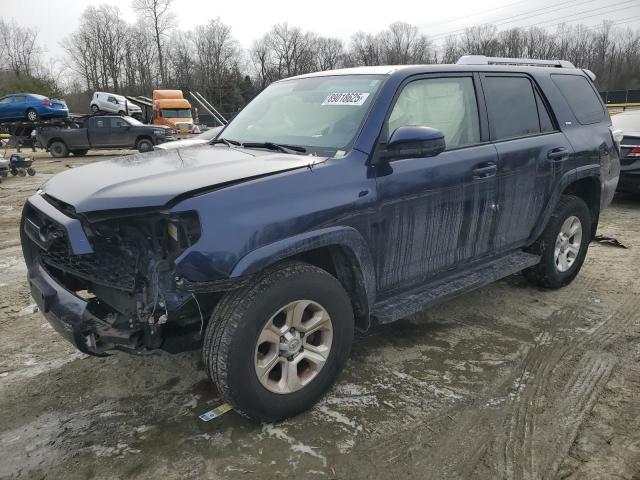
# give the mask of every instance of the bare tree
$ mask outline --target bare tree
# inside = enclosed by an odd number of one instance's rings
[[[163,85],[167,83],[166,68],[165,70],[164,57],[163,38],[174,25],[174,18],[171,16],[170,7],[173,0],[133,0],[133,7],[142,17],[149,21],[153,29],[155,38],[160,74]]]
[[[35,68],[39,65],[40,61],[41,50],[37,43],[37,31],[32,28],[21,27],[14,22],[6,22],[0,19],[0,50],[8,62],[11,71],[18,76],[23,75],[30,76],[35,73]]]

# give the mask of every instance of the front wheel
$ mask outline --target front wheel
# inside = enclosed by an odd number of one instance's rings
[[[591,217],[590,212],[586,204],[581,198],[569,195],[564,195],[558,204],[543,233],[530,250],[542,257],[540,263],[523,271],[524,276],[532,283],[545,288],[556,289],[569,284],[577,275],[580,270],[586,256],[591,237]]]
[[[310,408],[334,382],[347,360],[353,339],[354,317],[349,297],[338,280],[322,269],[301,262],[287,262],[261,273],[247,286],[226,294],[215,308],[205,334],[203,357],[209,375],[224,399],[239,413],[253,420],[270,422],[277,421],[296,415]]]
[[[138,141],[136,146],[137,150],[141,153],[149,152],[149,151],[153,150],[153,144],[150,140],[146,139],[142,139]]]

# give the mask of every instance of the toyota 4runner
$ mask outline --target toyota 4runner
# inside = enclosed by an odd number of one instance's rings
[[[202,146],[117,158],[66,171],[50,179],[25,205],[20,229],[32,295],[50,324],[80,350],[97,356],[114,349],[140,353],[159,348],[172,352],[201,347],[207,371],[223,398],[240,413],[259,421],[277,421],[306,410],[332,385],[348,358],[355,331],[398,320],[451,297],[520,271],[534,285],[554,289],[570,283],[580,271],[602,209],[611,202],[619,176],[619,150],[609,117],[588,72],[561,61],[519,60],[470,56],[453,65],[387,66],[356,68],[303,75],[273,83],[244,108],[214,140]]]

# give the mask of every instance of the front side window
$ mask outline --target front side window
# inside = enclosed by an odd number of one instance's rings
[[[483,79],[486,102],[493,139],[498,140],[526,136],[540,133],[540,125],[537,106],[533,88],[529,79],[525,77],[510,77],[488,76]]]
[[[222,134],[224,138],[245,143],[252,142],[270,142],[304,147],[308,150],[323,151],[334,151],[347,148],[354,140],[377,91],[382,82],[383,77],[376,75],[336,75],[332,76],[310,77],[280,81],[269,86],[252,101],[231,121]]]
[[[126,127],[129,126],[129,122],[128,124],[124,119],[118,118],[111,118],[111,127],[114,128]]]
[[[604,117],[604,110],[599,99],[587,78],[577,75],[563,75],[553,74],[551,77],[554,83],[558,88],[569,105],[578,122],[584,125],[600,122]]]
[[[475,92],[472,77],[447,77],[445,78],[432,78],[414,81],[406,85],[399,96],[388,121],[388,132],[390,136],[398,128],[404,126],[424,126],[438,129],[444,134],[447,149],[478,143],[480,139],[479,118]]]
[[[161,109],[161,116],[164,118],[191,118],[191,109]]]

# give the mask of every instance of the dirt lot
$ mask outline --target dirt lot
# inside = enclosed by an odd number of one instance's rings
[[[26,198],[53,173],[69,165],[104,158],[93,156],[56,162],[38,160],[36,177],[8,178],[0,187],[0,478],[75,479],[281,478],[340,479],[505,478],[640,479],[640,199],[620,198],[603,214],[599,233],[614,236],[631,248],[627,250],[593,243],[581,274],[573,284],[557,292],[531,288],[519,274],[356,340],[348,366],[331,392],[310,412],[277,425],[255,425],[232,412],[205,424],[198,415],[220,404],[197,353],[135,357],[120,353],[106,358],[84,357],[59,337],[36,311],[28,294],[18,238],[19,213]]]

